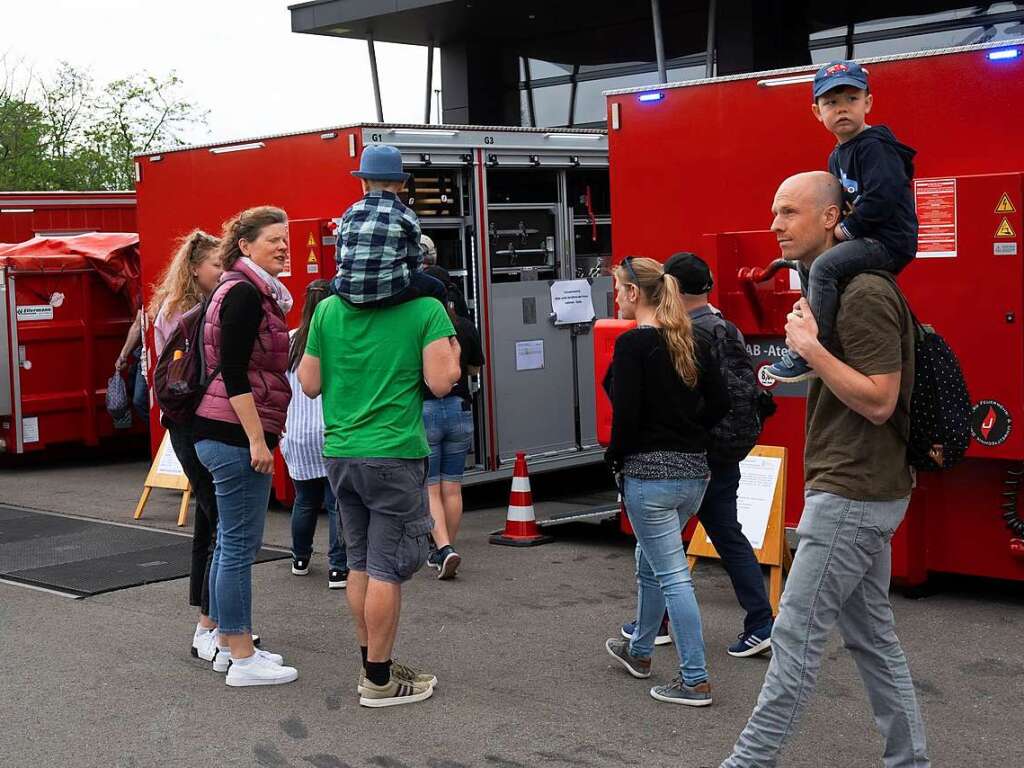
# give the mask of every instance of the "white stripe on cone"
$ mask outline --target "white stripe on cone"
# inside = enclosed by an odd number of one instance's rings
[[[521,522],[535,521],[535,515],[533,506],[515,506],[509,505],[507,515],[507,520]]]
[[[531,491],[529,477],[519,477],[517,476],[512,478],[511,492],[527,492]]]

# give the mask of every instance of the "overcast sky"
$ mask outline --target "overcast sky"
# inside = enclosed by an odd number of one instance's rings
[[[184,138],[193,143],[309,129],[376,118],[366,45],[365,41],[292,33],[288,3],[282,0],[179,0],[173,3],[154,0],[5,0],[0,15],[0,53],[23,59],[42,75],[50,73],[61,59],[90,70],[99,84],[145,70],[163,76],[173,70],[184,82],[186,97],[209,110],[208,127]],[[380,44],[376,45],[386,121],[393,122],[423,122],[427,48]],[[439,55],[435,55],[434,88],[440,88]]]

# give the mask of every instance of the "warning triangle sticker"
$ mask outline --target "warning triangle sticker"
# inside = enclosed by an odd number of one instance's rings
[[[317,262],[317,258],[315,252],[312,250],[310,250],[307,260],[307,262],[312,264]]]
[[[316,247],[316,241],[313,233],[310,231],[307,242],[307,247]]]
[[[994,236],[998,238],[1015,237],[1015,233],[1008,219],[1004,216]]]
[[[1007,193],[1003,193],[995,209],[995,213],[1012,213],[1016,211]]]

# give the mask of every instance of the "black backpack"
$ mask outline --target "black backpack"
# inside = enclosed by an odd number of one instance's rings
[[[694,334],[706,343],[712,360],[718,366],[730,396],[731,406],[727,415],[711,429],[707,452],[709,459],[725,463],[743,461],[757,442],[766,418],[774,413],[776,408],[772,395],[759,386],[753,362],[735,326],[716,315],[712,314],[714,321],[710,329],[693,322]]]
[[[871,274],[885,277],[895,287],[912,318],[915,334],[915,373],[910,406],[910,430],[907,439],[907,455],[909,464],[919,470],[931,471],[949,468],[963,460],[970,441],[971,400],[958,359],[948,343],[930,326],[922,325],[915,316],[893,275],[887,272],[871,270]],[[942,445],[942,464],[937,463],[930,454],[933,445]]]
[[[220,372],[220,365],[207,376],[203,340],[205,320],[210,301],[208,297],[200,303],[182,314],[168,338],[155,367],[154,376],[154,396],[162,412],[163,418],[173,424],[185,424],[190,423],[209,384]]]

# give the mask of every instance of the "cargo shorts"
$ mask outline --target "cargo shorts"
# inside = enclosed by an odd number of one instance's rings
[[[389,583],[401,583],[412,577],[423,565],[428,555],[430,532],[433,528],[426,485],[426,459],[364,458],[326,458],[328,477],[338,502],[350,570],[367,572],[369,577]]]

